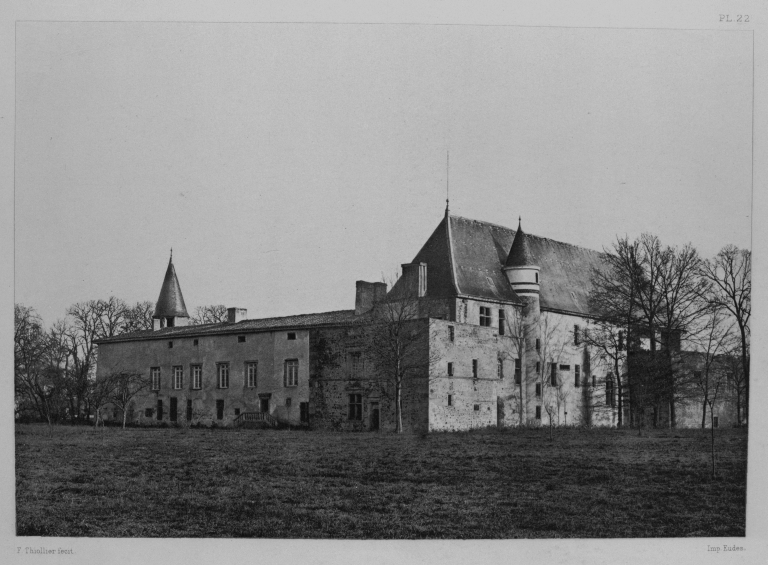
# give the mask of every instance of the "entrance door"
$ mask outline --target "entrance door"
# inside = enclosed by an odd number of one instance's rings
[[[269,413],[269,398],[265,398],[263,397],[261,398],[260,399],[260,411],[263,413]]]
[[[380,416],[379,403],[377,402],[375,403],[371,403],[370,408],[370,431],[378,431],[380,424]]]

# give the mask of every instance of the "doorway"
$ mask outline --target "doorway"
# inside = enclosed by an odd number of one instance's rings
[[[261,397],[260,400],[260,412],[265,413],[269,413],[269,398],[267,397]]]
[[[380,425],[380,411],[378,402],[372,402],[370,405],[370,418],[369,429],[372,431],[379,431]]]

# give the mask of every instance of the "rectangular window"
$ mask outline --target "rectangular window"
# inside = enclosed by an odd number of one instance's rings
[[[696,381],[700,381],[701,379],[701,371],[694,371],[693,374],[694,378]]]
[[[596,387],[596,377],[594,374],[592,377],[592,386],[593,388]]]
[[[489,327],[492,325],[491,310],[489,307],[484,307],[480,306],[480,326]]]
[[[620,330],[618,333],[618,350],[621,351],[624,349],[624,332]]]
[[[497,378],[502,379],[503,379],[503,360],[502,358],[498,358],[497,365]]]
[[[540,338],[537,338],[535,342],[535,348],[537,352],[540,352],[541,346]]]
[[[452,394],[448,394],[447,403],[448,406],[453,406],[452,397],[453,396]]]
[[[191,422],[192,418],[192,401],[191,399],[187,399],[186,414],[186,420]]]
[[[238,343],[245,343],[246,341],[246,337],[245,335],[241,335],[236,339],[238,339]]]
[[[536,383],[535,388],[535,393],[536,397],[541,397],[542,391],[542,387],[541,383]]]
[[[349,394],[348,417],[349,420],[355,420],[359,421],[362,420],[362,394]]]
[[[455,330],[454,326],[450,326],[448,327],[449,333],[449,338],[450,342],[454,342],[455,338]]]
[[[579,365],[575,365],[575,379],[574,386],[576,387],[580,387],[581,381],[580,383],[581,376],[580,371],[580,367]]]
[[[715,416],[714,418],[713,416],[713,426],[716,428],[718,428],[719,424],[719,417]]]
[[[217,363],[218,377],[218,388],[225,389],[229,387],[229,363]]]
[[[309,423],[309,402],[300,402],[300,423]]]
[[[173,366],[173,388],[177,390],[182,389],[183,385],[183,366]]]
[[[474,411],[479,411],[480,409],[480,405],[478,404],[474,404]]]
[[[160,389],[160,367],[154,367],[150,369],[151,375],[151,389],[156,391]]]
[[[557,364],[555,363],[551,363],[551,386],[557,386]]]
[[[541,419],[541,406],[536,406],[535,418],[539,420]]]
[[[246,362],[246,384],[248,388],[255,388],[257,385],[257,376],[258,362]]]
[[[158,399],[157,402],[157,410],[156,408],[157,416],[157,420],[162,420],[163,418],[163,403],[162,399]]]
[[[505,312],[503,309],[499,309],[498,314],[498,331],[499,335],[505,335]]]
[[[522,373],[521,366],[521,359],[515,359],[515,373],[514,371],[515,379],[515,384],[519,385],[520,383],[521,385],[521,377]]]
[[[192,365],[191,369],[192,389],[197,390],[201,389],[202,371],[202,365]]]
[[[172,397],[170,398],[170,402],[169,417],[171,422],[176,422],[177,420],[177,399],[176,397]]]
[[[360,351],[356,352],[350,352],[347,354],[347,358],[350,378],[357,379],[362,377],[363,370],[362,363],[362,355]]]
[[[193,342],[193,346],[197,347],[199,345],[199,341],[198,339],[194,339]]]
[[[447,365],[447,370],[448,376],[452,376],[454,375],[453,364],[452,362],[448,362]]]
[[[146,408],[145,411],[145,417],[150,418],[152,417],[153,413],[153,409],[151,408]]]
[[[223,419],[224,407],[224,400],[222,399],[217,399],[216,402],[216,409],[217,417],[218,421]]]
[[[298,386],[298,375],[299,363],[298,359],[289,359],[285,360],[284,367],[284,387],[293,387]]]
[[[294,332],[288,332],[287,335],[287,339],[290,340],[296,340],[296,333]]]
[[[570,371],[570,365],[566,364],[560,364],[560,367],[559,367],[561,371]]]
[[[540,372],[540,363],[538,360],[536,363],[536,374],[538,375]]]
[[[478,360],[473,358],[472,363],[472,370],[473,378],[477,379],[478,377]]]
[[[580,326],[578,325],[574,325],[574,337],[573,335],[574,341],[574,345],[579,345],[580,343]]]
[[[234,410],[234,414],[235,416],[239,416],[240,414],[240,408],[235,408]]]
[[[168,349],[173,348],[173,341],[169,341],[168,344]]]

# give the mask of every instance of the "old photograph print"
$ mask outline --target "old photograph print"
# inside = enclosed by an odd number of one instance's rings
[[[745,537],[747,445],[750,404],[753,34],[737,31],[490,26],[124,22],[17,22],[15,61],[15,525],[17,537],[407,539]]]

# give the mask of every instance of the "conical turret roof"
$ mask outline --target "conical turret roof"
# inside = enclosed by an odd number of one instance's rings
[[[505,265],[507,267],[512,267],[533,266],[534,264],[528,241],[526,236],[521,227],[521,218],[519,218],[519,224],[508,256]]]
[[[178,317],[189,317],[172,260],[172,255],[171,255],[159,297],[156,304],[153,317],[155,318]]]

